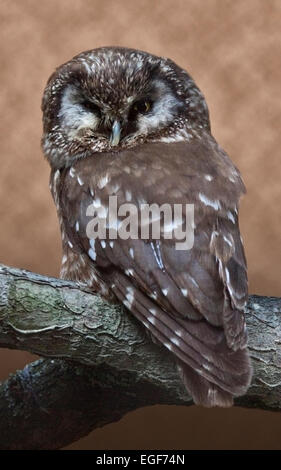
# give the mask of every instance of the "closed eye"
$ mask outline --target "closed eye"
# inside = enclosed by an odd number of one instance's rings
[[[92,112],[94,114],[98,117],[101,117],[101,111],[99,107],[99,106],[94,103],[87,100],[86,100],[81,103],[84,108],[88,111]]]

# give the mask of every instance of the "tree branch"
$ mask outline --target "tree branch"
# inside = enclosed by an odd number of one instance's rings
[[[155,404],[170,404],[189,405],[193,402],[187,394],[179,377],[173,356],[164,348],[154,344],[148,339],[142,327],[120,306],[110,304],[88,291],[86,287],[72,282],[47,277],[0,265],[0,347],[25,350],[53,359],[40,360],[28,365],[0,386],[0,449],[53,449],[62,447],[87,434],[95,428],[120,419],[125,413],[143,406]],[[255,372],[253,383],[246,396],[236,399],[236,405],[280,411],[281,404],[281,298],[251,296],[246,310],[249,335],[249,346]]]

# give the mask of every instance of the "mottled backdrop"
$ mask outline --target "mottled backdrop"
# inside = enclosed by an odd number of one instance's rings
[[[206,96],[210,110],[213,134],[242,171],[248,192],[242,203],[241,224],[248,260],[251,293],[281,296],[280,267],[281,262],[280,233],[281,168],[280,157],[280,26],[281,0],[135,0],[48,0],[42,3],[35,0],[0,0],[0,110],[0,148],[1,152],[0,197],[1,230],[0,235],[0,262],[45,274],[58,275],[60,256],[60,240],[55,211],[48,189],[49,168],[42,156],[40,148],[41,126],[40,100],[47,79],[55,67],[81,51],[104,45],[119,45],[143,49],[155,54],[170,57],[190,72]],[[127,416],[119,422],[96,431],[71,447],[88,449],[201,448],[281,448],[281,414],[241,409],[211,410],[159,406],[140,410]],[[4,379],[8,374],[31,359],[29,354],[1,350],[0,355],[0,378]]]

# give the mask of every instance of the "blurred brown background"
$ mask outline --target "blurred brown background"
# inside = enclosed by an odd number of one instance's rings
[[[40,103],[42,92],[47,79],[55,67],[81,51],[104,45],[117,45],[133,47],[170,57],[189,71],[205,94],[210,110],[213,134],[239,167],[243,175],[248,191],[241,208],[241,226],[247,252],[251,293],[281,296],[280,269],[281,254],[280,245],[280,183],[281,177],[279,151],[281,142],[280,129],[280,26],[281,0],[134,0],[48,0],[41,2],[34,0],[0,0],[0,38],[1,42],[0,93],[1,112],[0,116],[1,150],[0,197],[1,230],[0,235],[0,262],[49,275],[58,275],[60,259],[60,240],[55,210],[48,188],[49,169],[40,151],[41,121]],[[97,449],[161,448],[166,449],[281,448],[281,414],[235,408],[230,410],[207,410],[196,408],[163,407],[159,406],[140,410],[125,417],[119,422],[96,431],[70,448]],[[0,380],[32,359],[30,354],[0,350]]]

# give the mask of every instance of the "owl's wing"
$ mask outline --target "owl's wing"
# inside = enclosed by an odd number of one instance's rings
[[[65,180],[61,194],[61,199],[69,237],[73,245],[88,253],[89,258],[119,300],[146,326],[153,336],[175,354],[180,361],[186,385],[196,401],[205,404],[231,404],[232,396],[244,393],[250,378],[248,354],[245,350],[246,338],[242,308],[247,297],[247,285],[246,264],[237,221],[237,203],[243,187],[238,173],[220,149],[210,150],[209,146],[199,148],[176,144],[171,158],[171,146],[162,145],[142,146],[138,152],[128,151],[113,155],[109,154],[106,171],[102,169],[102,160],[96,157],[78,164],[64,175]],[[194,204],[194,244],[190,250],[176,250],[176,238],[168,239],[162,236],[158,240],[148,239],[91,239],[85,234],[95,208],[100,218],[106,218],[109,210],[109,198],[117,195],[117,210],[127,201],[139,209],[143,202],[162,204]]]

